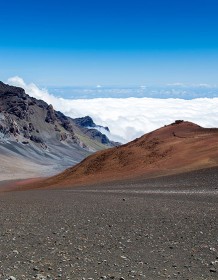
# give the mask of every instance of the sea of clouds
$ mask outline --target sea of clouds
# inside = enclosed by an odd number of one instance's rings
[[[12,85],[24,88],[27,94],[38,99],[42,99],[49,104],[52,104],[55,109],[64,113],[64,114],[73,118],[87,116],[87,115],[91,116],[96,124],[103,126],[108,126],[110,130],[110,134],[106,135],[112,140],[124,143],[134,139],[146,133],[165,125],[173,122],[178,119],[187,120],[206,127],[218,127],[218,98],[197,98],[188,100],[176,98],[165,98],[167,99],[142,97],[142,98],[135,97],[121,98],[103,98],[81,99],[68,99],[49,93],[48,90],[37,87],[34,83],[26,84],[22,78],[18,77],[11,77],[7,82]]]
[[[127,86],[123,87],[115,86],[99,86],[85,87],[68,87],[47,87],[48,91],[59,97],[74,99],[85,99],[106,98],[110,97],[113,98],[122,98],[135,97],[140,98],[144,97],[165,99],[170,98],[190,99],[207,97],[209,98],[218,97],[218,86],[214,85],[204,84],[189,84],[173,83],[175,84],[157,85],[135,86]]]

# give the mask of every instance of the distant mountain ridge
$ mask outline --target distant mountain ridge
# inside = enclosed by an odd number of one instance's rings
[[[88,118],[92,125],[91,129],[85,127],[76,120],[66,116],[62,113],[54,110],[53,106],[48,104],[42,100],[38,100],[26,94],[24,89],[8,85],[0,81],[0,153],[6,157],[8,156],[8,161],[12,158],[20,158],[23,162],[27,161],[27,166],[33,164],[40,165],[35,169],[38,176],[37,168],[43,163],[45,174],[48,166],[49,168],[48,174],[56,172],[81,161],[85,157],[93,152],[118,145],[110,140],[106,136],[94,128],[97,126],[90,117],[79,118],[82,123]],[[3,161],[0,168],[0,180],[2,172],[8,168],[12,167],[18,170],[18,166],[13,167],[13,161],[11,161],[11,167],[9,161],[5,169]],[[13,178],[17,178],[16,170]],[[32,173],[35,177],[35,172]]]

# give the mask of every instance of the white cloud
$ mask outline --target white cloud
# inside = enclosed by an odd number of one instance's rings
[[[218,127],[218,98],[201,98],[189,100],[177,99],[172,98],[168,99],[148,98],[106,98],[84,99],[65,99],[56,97],[48,92],[46,89],[39,89],[34,83],[26,84],[20,77],[13,77],[8,80],[8,83],[24,88],[26,93],[33,97],[44,100],[46,102],[53,105],[55,109],[61,111],[65,114],[74,118],[88,115],[92,117],[96,124],[109,127],[111,132],[111,139],[117,141],[127,142],[148,132],[170,123],[177,119],[182,119],[194,122],[205,127]]]
[[[26,84],[23,79],[17,76],[10,78],[7,81],[7,83],[18,87],[22,87],[28,95],[29,95],[38,99],[41,99],[50,104],[54,104],[54,105],[58,102],[58,98],[57,98],[53,95],[49,93],[48,92],[46,89],[39,89],[34,83]]]
[[[186,84],[178,82],[176,83],[170,83],[166,85],[169,86],[182,86],[180,87],[186,86]]]

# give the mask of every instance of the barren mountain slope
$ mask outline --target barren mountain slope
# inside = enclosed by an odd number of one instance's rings
[[[147,134],[125,145],[98,152],[90,156],[75,166],[66,170],[62,173],[43,181],[42,186],[70,186],[82,184],[98,183],[108,181],[139,178],[142,177],[148,177],[179,173],[218,165],[218,129],[213,129],[203,128],[193,123],[182,121],[176,121],[176,122]]]
[[[53,175],[79,162],[87,156],[96,151],[101,150],[116,145],[116,143],[111,142],[106,136],[95,129],[97,126],[89,117],[80,118],[80,122],[76,119],[69,118],[60,112],[54,110],[52,106],[40,100],[28,96],[22,88],[10,86],[0,82],[0,153],[1,157],[0,172],[0,180],[20,178],[26,178],[38,176]],[[84,126],[84,120],[88,119],[92,124],[92,130]],[[89,136],[89,129],[92,133],[92,137]],[[79,124],[83,121],[83,125]]]

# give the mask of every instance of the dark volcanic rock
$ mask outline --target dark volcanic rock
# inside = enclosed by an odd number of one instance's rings
[[[31,132],[35,130],[34,125],[31,123],[29,123],[29,131]]]
[[[54,123],[56,119],[55,113],[54,109],[52,105],[49,105],[47,108],[47,115],[45,120],[46,122],[54,124]]]
[[[91,117],[87,116],[84,117],[80,118],[78,118],[74,119],[75,123],[80,126],[85,127],[96,127],[96,125],[93,121]]]
[[[101,143],[105,145],[112,146],[119,146],[120,144],[121,143],[111,141],[105,134],[101,132],[103,130],[110,132],[109,128],[98,125],[95,124],[93,120],[90,116],[85,116],[87,117],[77,118],[76,118],[73,120],[76,125],[76,126],[80,127],[87,136],[94,140],[96,140]],[[100,131],[98,130],[102,130]]]
[[[11,133],[15,135],[20,133],[19,130],[19,129],[16,123],[13,122],[13,124],[12,122],[9,130],[10,132]]]
[[[77,126],[79,126],[87,128],[102,128],[109,132],[109,128],[107,127],[100,126],[95,124],[93,120],[90,116],[84,116],[86,117],[79,118],[75,118],[74,121],[75,122]]]
[[[67,138],[67,134],[65,133],[61,133],[60,136],[60,141],[65,141]]]
[[[24,89],[23,89],[19,87],[10,86],[0,81],[0,95],[5,95],[3,94],[10,95],[17,95],[18,97],[22,97],[25,93]]]
[[[103,134],[97,130],[95,129],[88,129],[86,132],[86,136],[87,134],[90,138],[95,139],[99,139],[97,140],[103,144],[109,144],[110,142],[110,141],[106,135],[104,134]]]
[[[0,83],[0,101],[1,107],[0,105],[1,110],[13,115],[14,115],[21,119],[24,119],[28,117],[28,107],[29,109],[27,98],[28,97],[25,93],[25,92],[22,88],[6,85],[1,82]]]
[[[38,143],[43,143],[43,139],[41,137],[32,135],[30,137],[31,142],[32,141]]]
[[[67,120],[62,123],[62,124],[65,129],[70,132],[73,132],[73,127],[70,121],[71,120]]]

